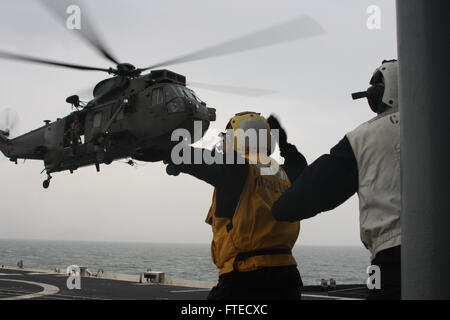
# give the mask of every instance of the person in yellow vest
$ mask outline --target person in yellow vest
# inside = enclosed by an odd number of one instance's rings
[[[199,163],[188,163],[174,164],[173,153],[166,169],[169,175],[177,175],[181,172],[189,174],[211,184],[214,188],[212,203],[205,222],[212,226],[213,237],[211,248],[212,259],[220,271],[218,283],[207,296],[210,300],[263,299],[301,299],[302,279],[291,251],[297,239],[300,228],[300,222],[277,222],[271,214],[272,205],[300,174],[307,165],[306,160],[296,147],[288,143],[285,131],[281,128],[277,119],[272,116],[267,120],[258,113],[244,112],[233,116],[226,127],[227,131],[222,140],[222,151],[192,148],[188,150],[192,156],[200,150],[205,158],[215,159],[214,163],[203,160]],[[275,138],[271,134],[271,126],[279,131],[280,154],[286,159],[281,167],[270,155],[274,147]],[[251,140],[252,133],[256,133],[256,146]]]

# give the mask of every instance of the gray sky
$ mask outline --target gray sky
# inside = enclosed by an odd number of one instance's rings
[[[350,93],[367,89],[371,73],[383,60],[397,57],[394,1],[380,0],[291,0],[232,0],[222,1],[200,0],[141,1],[95,0],[80,9],[87,10],[105,41],[119,59],[143,67],[244,35],[306,14],[314,18],[327,31],[326,35],[231,55],[177,65],[168,68],[187,76],[187,81],[275,90],[276,94],[260,97],[245,97],[192,87],[208,105],[217,109],[217,121],[210,125],[221,131],[232,114],[245,110],[257,111],[266,116],[277,114],[288,134],[288,140],[296,145],[310,163],[337,143],[345,134],[373,116],[365,100],[352,101]],[[54,173],[50,189],[42,189],[43,163],[38,161],[20,161],[17,166],[2,157],[0,161],[1,181],[0,238],[208,243],[212,240],[210,227],[204,223],[212,198],[212,187],[190,176],[168,177],[162,163],[151,163],[134,168],[120,162],[102,168],[98,174],[94,167],[81,168],[72,175],[68,172]],[[71,112],[64,99],[68,96],[92,87],[106,76],[100,72],[85,72],[0,60],[0,109],[13,108],[21,118],[16,136],[40,126],[44,119],[54,120]],[[30,55],[101,67],[112,66],[34,1],[20,0],[5,0],[0,3],[0,49]],[[359,238],[358,198],[354,196],[339,208],[303,222],[297,245],[361,245]],[[369,30],[365,24],[370,15],[365,11],[371,4],[381,8],[381,30]]]

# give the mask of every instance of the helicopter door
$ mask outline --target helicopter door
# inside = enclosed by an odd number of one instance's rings
[[[64,136],[64,127],[65,119],[57,119],[57,121],[45,127],[44,134],[45,145],[50,149],[56,149],[63,146]]]
[[[97,134],[101,132],[101,128],[103,121],[103,112],[101,111],[98,111],[94,112],[89,112],[86,118],[85,127],[85,141],[90,141]]]
[[[94,114],[93,121],[93,128],[95,129],[100,128],[102,121],[102,112],[97,112]]]

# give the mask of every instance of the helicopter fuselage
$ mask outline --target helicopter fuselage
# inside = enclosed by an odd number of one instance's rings
[[[202,136],[209,126],[210,121],[215,121],[215,109],[207,107],[205,103],[198,99],[194,92],[185,86],[184,77],[167,70],[158,70],[146,75],[134,79],[115,77],[102,81],[94,88],[94,98],[83,107],[65,117],[52,122],[46,121],[46,125],[10,140],[0,133],[0,150],[13,161],[20,159],[28,159],[43,160],[47,174],[68,170],[73,171],[83,166],[96,165],[98,171],[100,163],[109,164],[114,160],[132,157],[139,160],[148,161],[158,157],[158,153],[167,151],[174,143],[171,139],[172,130],[183,128],[193,133],[194,121],[202,121]],[[192,137],[200,137],[197,133]]]

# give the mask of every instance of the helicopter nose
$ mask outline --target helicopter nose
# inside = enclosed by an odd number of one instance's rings
[[[189,111],[192,111],[197,112],[198,110],[198,105],[193,101],[189,99],[187,99],[186,98],[185,103]]]
[[[215,108],[211,108],[207,107],[208,112],[209,116],[209,121],[215,121],[216,119],[216,110]]]

